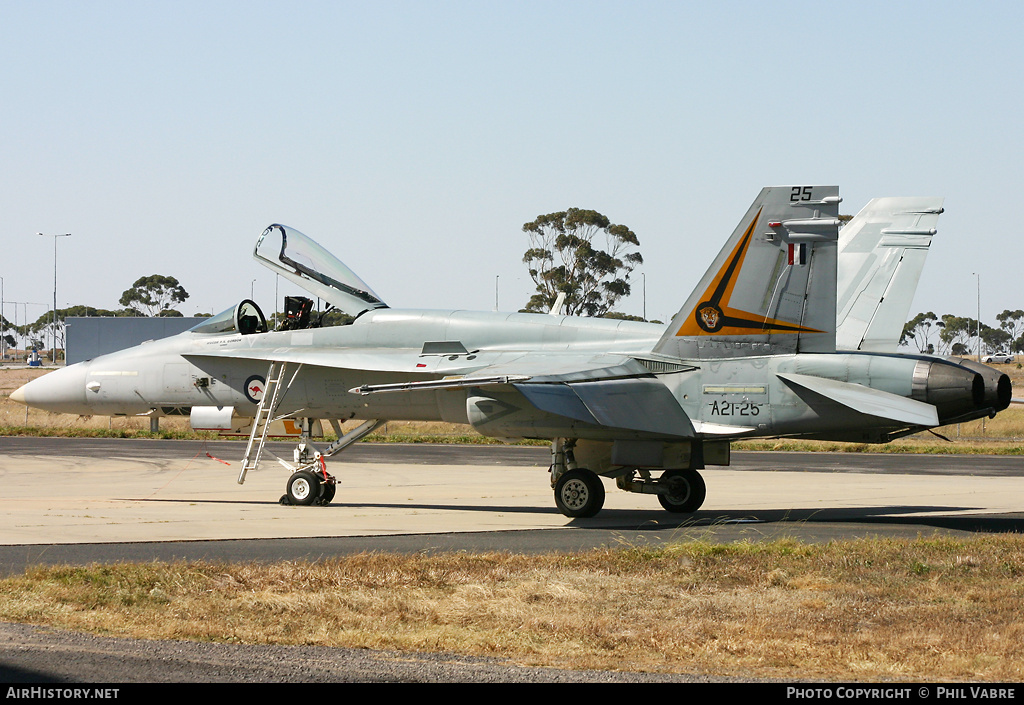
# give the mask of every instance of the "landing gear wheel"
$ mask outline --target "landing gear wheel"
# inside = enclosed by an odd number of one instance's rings
[[[321,495],[321,482],[319,476],[303,469],[292,474],[287,483],[286,494],[291,504],[305,506],[312,505]]]
[[[693,470],[684,470],[674,469],[663,472],[658,482],[670,488],[668,494],[658,494],[658,498],[664,509],[673,513],[691,513],[697,511],[704,502],[706,495],[706,485],[700,474]]]
[[[318,502],[320,505],[325,506],[329,504],[334,499],[336,492],[336,484],[332,482],[324,482],[322,485],[322,492]]]
[[[584,469],[574,469],[565,473],[557,480],[554,490],[555,500],[559,510],[566,516],[575,518],[580,517],[591,517],[597,514],[601,509],[605,500],[605,490],[601,480],[594,472]]]

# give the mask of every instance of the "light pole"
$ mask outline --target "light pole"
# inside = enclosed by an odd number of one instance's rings
[[[56,347],[57,291],[57,238],[62,237],[71,237],[70,233],[65,234],[54,234],[54,278],[53,301],[52,327],[51,338],[51,357],[53,362],[56,363]],[[37,235],[46,236],[40,231]]]
[[[980,273],[975,273],[977,281],[977,324],[976,326],[978,342],[977,347],[977,361],[981,363],[981,324],[980,317],[981,313],[980,302]]]
[[[646,323],[647,320],[646,315],[646,277],[645,273],[642,273],[642,283],[643,315],[643,319]]]

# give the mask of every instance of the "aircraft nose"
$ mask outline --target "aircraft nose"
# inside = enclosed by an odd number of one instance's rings
[[[86,372],[83,365],[75,365],[51,372],[31,381],[14,391],[9,397],[12,401],[40,409],[60,413],[89,413],[85,397],[85,382]]]

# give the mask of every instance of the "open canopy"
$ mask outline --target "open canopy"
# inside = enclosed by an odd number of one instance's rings
[[[357,316],[367,310],[388,307],[367,285],[344,264],[313,240],[295,229],[279,224],[268,226],[256,243],[253,256],[257,261],[316,296],[328,302],[349,315]]]

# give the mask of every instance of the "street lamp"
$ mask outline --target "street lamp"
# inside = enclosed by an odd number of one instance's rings
[[[977,316],[976,329],[978,341],[977,346],[977,361],[981,363],[981,324],[980,317],[981,313],[980,300],[980,273],[974,273],[977,280]]]
[[[646,313],[646,277],[645,273],[642,273],[642,283],[643,315],[643,319],[646,323],[647,320]]]
[[[71,237],[70,233],[66,234],[54,234],[54,278],[53,301],[52,327],[51,338],[51,357],[54,363],[56,363],[56,344],[57,306],[57,237]],[[44,233],[39,232],[36,234],[45,237]]]

